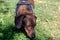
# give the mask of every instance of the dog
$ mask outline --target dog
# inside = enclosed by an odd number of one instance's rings
[[[29,38],[34,38],[35,37],[35,33],[34,28],[36,25],[36,21],[37,17],[35,15],[33,10],[34,8],[34,1],[32,0],[19,0],[19,2],[17,4],[15,16],[15,25],[17,29],[19,29],[23,28],[24,29],[26,33]]]

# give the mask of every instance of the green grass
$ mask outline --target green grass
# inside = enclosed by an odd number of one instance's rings
[[[59,0],[45,0],[46,2],[45,4],[43,1],[42,3],[39,3],[40,2],[36,3],[36,1],[35,1],[35,13],[37,17],[37,23],[36,23],[37,24],[35,28],[35,34],[36,34],[36,37],[33,39],[32,40],[60,40],[60,9],[59,8],[60,8],[60,4],[59,3],[60,1]],[[0,6],[0,40],[31,40],[30,39],[26,37],[25,32],[21,30],[19,33],[18,30],[15,30],[15,25],[14,25],[14,12],[15,12],[15,7],[16,7],[17,0],[12,1],[12,0],[9,0],[9,1],[7,0],[5,1],[5,3],[0,3],[2,5]],[[7,3],[9,3],[9,5]],[[44,0],[43,0],[44,1]],[[48,1],[49,1],[49,2]],[[52,1],[52,2],[51,2]],[[56,4],[57,3],[57,4]]]

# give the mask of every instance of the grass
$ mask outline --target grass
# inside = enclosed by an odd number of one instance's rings
[[[35,34],[36,34],[36,37],[33,39],[32,40],[60,40],[60,3],[59,3],[60,2],[59,0],[39,0],[37,1],[35,0],[35,13],[37,17],[37,24],[35,28]],[[14,25],[14,11],[15,11],[16,4],[17,2],[16,2],[18,0],[12,1],[12,0],[9,0],[9,1],[7,0],[6,3],[10,3],[9,5],[7,4],[6,5],[8,5],[7,8],[9,8],[9,9],[5,9],[6,7],[4,5],[5,5],[5,4],[3,5],[1,4],[1,6],[0,6],[0,40],[31,40],[30,39],[26,37],[25,32],[23,31],[18,32],[18,30],[15,29],[15,25]],[[2,11],[1,11],[1,7],[3,7]],[[14,4],[13,6],[12,4]],[[8,11],[5,11],[8,10]],[[44,2],[45,1],[45,2]],[[3,6],[4,6],[4,7]]]

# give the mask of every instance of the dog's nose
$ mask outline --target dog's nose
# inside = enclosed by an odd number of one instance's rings
[[[35,34],[33,34],[32,33],[31,38],[35,38]]]

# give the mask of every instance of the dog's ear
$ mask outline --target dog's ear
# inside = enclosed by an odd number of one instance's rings
[[[35,18],[37,19],[36,15]]]
[[[18,29],[20,29],[22,26],[23,20],[25,16],[21,15],[16,17],[15,18],[15,24]]]
[[[37,20],[37,17],[35,16],[35,12],[33,15]]]

